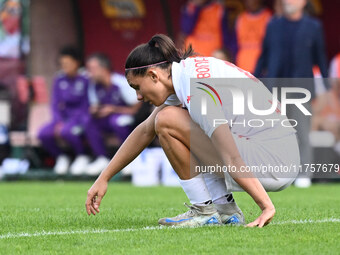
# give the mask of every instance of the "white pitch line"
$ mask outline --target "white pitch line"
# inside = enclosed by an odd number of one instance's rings
[[[53,232],[49,231],[45,231],[32,233],[9,233],[0,235],[0,239],[6,239],[26,237],[33,237],[48,236],[52,235],[56,236],[61,235],[86,234],[108,233],[121,232],[132,232],[148,230],[172,229],[171,227],[157,226],[152,226],[150,227],[137,228],[119,229],[96,229],[84,230],[62,231],[57,231]],[[274,222],[269,225],[275,225],[298,224],[306,224],[329,223],[340,223],[340,219],[336,218],[327,218],[329,219],[313,220],[308,219],[302,220],[295,220],[278,222]]]
[[[147,230],[153,230],[165,228],[166,227],[157,226],[154,226],[150,227],[138,228],[132,229],[134,228],[122,229],[102,229],[82,230],[61,231],[52,232],[50,231],[46,231],[31,233],[9,233],[2,235],[0,235],[0,239],[18,238],[23,237],[37,237],[41,236],[58,235],[62,235],[83,234],[91,234],[102,233],[123,232],[129,232]]]
[[[329,219],[313,220],[308,219],[302,220],[295,220],[287,221],[277,222],[271,223],[271,225],[275,225],[292,224],[305,224],[312,223],[310,224],[319,223],[340,223],[340,219],[334,218],[327,218]]]

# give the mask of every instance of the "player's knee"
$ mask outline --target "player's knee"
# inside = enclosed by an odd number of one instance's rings
[[[168,133],[175,123],[175,119],[178,112],[178,107],[170,106],[169,106],[165,108],[158,113],[155,119],[155,130],[157,135],[166,134]]]

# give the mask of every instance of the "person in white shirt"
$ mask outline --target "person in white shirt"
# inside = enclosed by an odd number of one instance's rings
[[[108,181],[131,161],[158,135],[161,146],[179,177],[181,185],[192,204],[187,212],[172,218],[163,218],[159,220],[159,225],[196,226],[211,224],[244,224],[244,217],[233,198],[231,191],[246,191],[254,200],[262,211],[261,215],[246,226],[255,226],[262,227],[270,222],[275,213],[275,208],[266,191],[279,191],[289,186],[298,174],[288,168],[288,173],[268,171],[269,167],[298,167],[300,160],[295,131],[285,116],[280,113],[279,106],[275,106],[273,97],[266,87],[249,73],[229,63],[214,58],[200,57],[192,57],[194,53],[190,46],[183,54],[175,46],[171,39],[164,35],[156,35],[146,44],[139,45],[131,52],[126,61],[126,77],[131,87],[135,89],[139,100],[153,104],[157,107],[150,116],[131,133],[109,164],[89,190],[86,203],[86,207],[88,215],[98,213],[101,201],[106,192]],[[264,115],[254,114],[255,110],[250,110],[237,104],[248,91],[252,91],[255,105],[256,98],[262,100],[253,107],[259,109],[273,109],[272,113]],[[223,178],[215,174],[196,170],[203,166],[216,166],[217,170],[221,165]],[[244,171],[249,166],[254,166],[262,170],[261,166],[267,166],[267,171]],[[230,80],[214,79],[215,78],[232,78]]]

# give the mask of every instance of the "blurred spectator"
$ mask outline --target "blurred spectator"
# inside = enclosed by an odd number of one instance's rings
[[[255,71],[255,67],[259,56],[260,56],[262,43],[265,33],[267,25],[272,15],[270,10],[263,5],[263,0],[244,0],[246,10],[239,15],[236,22],[236,33],[238,46],[238,50],[236,58],[236,65],[241,68],[252,73]]]
[[[90,56],[87,61],[86,65],[91,81],[89,89],[90,109],[90,116],[86,126],[86,137],[96,158],[85,170],[88,175],[99,175],[102,170],[106,167],[109,162],[108,153],[102,135],[105,133],[113,134],[118,138],[120,143],[124,141],[131,131],[131,126],[134,121],[133,115],[137,112],[140,106],[134,91],[128,84],[124,76],[117,73],[112,73],[112,67],[109,59],[105,54],[98,53]]]
[[[330,67],[329,78],[330,76],[331,90],[327,91],[325,95],[319,98],[316,102],[316,110],[313,114],[312,130],[318,130],[329,131],[334,135],[336,142],[334,149],[340,156],[340,53],[332,59]]]
[[[283,14],[283,7],[282,0],[275,0],[273,7],[274,11],[275,18],[276,17],[281,17]]]
[[[235,34],[228,25],[228,14],[225,7],[217,1],[211,0],[189,0],[185,7],[182,9],[181,26],[181,32],[184,34],[186,47],[191,43],[196,53],[205,56],[211,56],[214,51],[223,47],[229,49],[233,55],[236,53],[237,48]]]
[[[22,8],[20,2],[17,0],[9,0],[5,1],[0,1],[1,8],[0,9],[0,86],[4,86],[9,93],[9,96],[11,100],[11,127],[17,129],[23,129],[26,110],[26,107],[19,102],[15,84],[17,79],[24,72],[23,63],[21,56],[20,44],[21,40],[21,20]]]
[[[220,48],[222,49],[215,50],[212,55],[212,57],[233,63],[234,61],[232,55],[229,50],[228,50],[224,48]]]
[[[266,33],[262,48],[262,52],[257,64],[255,72],[255,76],[259,77],[280,78],[313,78],[313,66],[318,65],[323,77],[328,77],[327,73],[327,61],[325,51],[325,46],[322,25],[318,20],[304,14],[304,10],[307,0],[283,0],[283,6],[284,16],[279,18],[274,19],[268,24]],[[314,95],[314,89],[311,93]]]
[[[20,58],[20,37],[21,33],[20,28],[21,8],[19,0],[10,0],[5,2],[4,2],[0,12],[0,57],[11,58],[16,58],[16,59]]]
[[[51,100],[52,116],[52,122],[43,127],[39,133],[39,138],[44,148],[52,155],[57,158],[54,170],[57,174],[66,174],[70,164],[70,159],[62,149],[58,142],[59,138],[67,143],[76,154],[76,158],[70,167],[71,174],[79,174],[82,165],[90,163],[89,157],[84,154],[85,153],[82,139],[85,123],[87,119],[89,105],[87,96],[88,86],[88,80],[83,76],[78,73],[81,61],[80,55],[78,51],[71,47],[65,47],[60,51],[59,62],[61,67],[61,71],[55,78],[52,90]]]
[[[271,78],[313,78],[313,65],[319,66],[323,78],[327,76],[327,64],[322,26],[319,21],[304,14],[304,8],[307,4],[307,0],[282,0],[283,8],[283,17],[272,19],[268,25],[262,48],[262,52],[257,64],[255,74],[258,77],[263,76]],[[296,120],[298,124],[296,127],[299,143],[301,159],[301,164],[303,165],[312,163],[312,150],[309,141],[309,132],[311,129],[311,121],[309,116],[305,116],[302,112],[295,108],[288,105],[287,110],[287,118]],[[305,173],[307,169],[302,169],[305,174],[305,178],[300,178],[295,182],[298,187],[308,187],[311,183],[309,173]],[[296,86],[303,87],[311,91],[313,99],[315,95],[314,82],[307,82],[304,80],[300,80]],[[311,107],[310,102],[303,104],[311,112]]]

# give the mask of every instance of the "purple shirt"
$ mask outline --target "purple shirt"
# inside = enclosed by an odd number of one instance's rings
[[[88,80],[84,76],[78,75],[75,77],[69,77],[63,74],[56,76],[54,81],[52,95],[52,102],[53,122],[61,122],[66,121],[72,118],[81,121],[85,119],[88,113],[89,104],[87,90],[88,92]]]
[[[107,87],[101,84],[95,84],[95,96],[96,100],[91,103],[102,105],[107,104],[109,104],[119,106],[126,106],[126,104],[124,101],[119,87],[113,84],[109,87]]]

